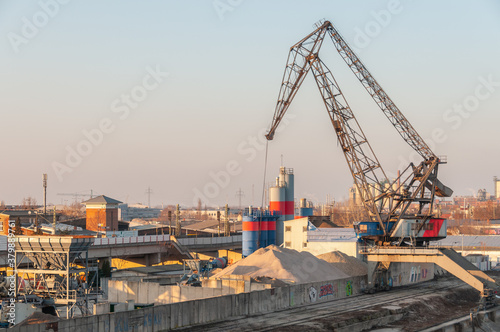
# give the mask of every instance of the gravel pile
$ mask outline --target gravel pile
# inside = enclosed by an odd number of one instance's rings
[[[333,265],[306,252],[299,252],[295,250],[283,248],[272,245],[265,248],[261,248],[249,256],[230,266],[212,276],[215,278],[227,275],[247,275],[253,278],[262,277],[274,278],[289,283],[305,283],[341,279],[349,277],[349,276]]]
[[[316,257],[325,261],[329,263],[338,269],[350,276],[356,276],[367,275],[368,267],[367,269],[367,264],[356,258],[343,253],[339,251],[334,251],[327,253],[316,256]]]

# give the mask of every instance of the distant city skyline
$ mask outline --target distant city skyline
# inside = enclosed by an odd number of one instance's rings
[[[266,177],[264,181],[265,135],[272,118],[289,48],[312,31],[314,23],[322,19],[330,20],[354,49],[373,75],[436,154],[447,156],[448,164],[440,166],[440,179],[459,196],[476,194],[481,188],[494,195],[493,176],[500,176],[500,145],[497,135],[500,119],[500,3],[496,1],[341,1],[229,1],[169,2],[113,1],[108,2],[43,0],[39,1],[1,1],[0,56],[3,64],[1,90],[3,161],[0,176],[0,200],[8,204],[21,204],[23,197],[33,197],[42,204],[42,173],[48,173],[48,203],[72,203],[74,198],[57,193],[85,193],[103,194],[126,203],[148,203],[147,189],[151,187],[151,206],[168,205],[196,206],[199,198],[209,206],[238,205],[237,191],[242,188],[242,205],[261,205],[263,182],[272,183],[282,164],[295,170],[295,199],[306,198],[316,203],[325,202],[327,195],[339,201],[348,199],[352,178],[313,78],[307,77],[273,141],[269,142]],[[419,158],[403,141],[350,71],[333,46],[326,42],[320,54],[336,78],[383,167],[391,177]]]

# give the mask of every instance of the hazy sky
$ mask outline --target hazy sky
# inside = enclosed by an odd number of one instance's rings
[[[313,30],[313,23],[324,18],[332,21],[382,86],[437,154],[448,156],[448,164],[440,168],[441,179],[460,196],[482,188],[492,191],[492,177],[500,173],[500,1],[255,1],[227,0],[205,1],[83,1],[74,0],[2,1],[0,5],[0,93],[2,160],[0,176],[0,199],[9,204],[19,204],[24,196],[32,196],[42,202],[42,173],[49,173],[48,201],[60,204],[73,198],[56,194],[93,191],[130,203],[147,203],[146,189],[151,186],[151,203],[193,205],[199,195],[210,204],[237,204],[236,192],[240,187],[244,193],[243,204],[261,205],[264,168],[264,132],[271,122],[289,48]],[[306,197],[316,202],[324,201],[327,193],[338,201],[346,198],[352,179],[314,81],[310,75],[290,108],[282,130],[269,145],[267,183],[274,180],[283,157],[285,166],[294,168],[296,198]],[[320,56],[331,69],[386,171],[393,173],[408,165],[413,151],[405,144],[350,71],[329,41],[325,40]]]

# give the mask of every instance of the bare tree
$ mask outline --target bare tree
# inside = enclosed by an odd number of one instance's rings
[[[32,209],[37,207],[37,202],[35,198],[30,196],[28,197],[23,198],[21,205],[22,208],[25,209]]]
[[[62,212],[65,216],[72,218],[80,218],[85,217],[85,212],[82,204],[78,202],[74,202],[68,206],[65,206]]]
[[[198,199],[197,211],[196,218],[199,220],[201,220],[201,213],[202,203],[201,199]]]

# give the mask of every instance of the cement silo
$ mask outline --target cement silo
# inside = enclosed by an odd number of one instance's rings
[[[281,214],[276,223],[276,245],[280,245],[283,243],[284,233],[284,221],[294,219],[295,212],[294,209],[294,180],[293,169],[282,167],[281,166],[279,176],[276,180],[276,186],[269,188],[269,196],[270,202],[269,208],[271,213],[276,212]]]
[[[298,214],[295,218],[299,218],[311,216],[313,215],[313,208],[311,203],[309,202],[304,198],[303,197],[300,201],[299,205]]]
[[[279,175],[280,182],[284,184],[285,190],[285,207],[284,220],[290,220],[294,219],[294,213],[295,215],[294,206],[294,178],[293,169],[287,169],[284,167],[280,167],[280,177]]]
[[[249,208],[249,214],[243,216],[242,256],[247,257],[260,248],[266,247],[276,243],[276,221],[278,218],[279,213],[274,213],[266,211],[253,211]]]

